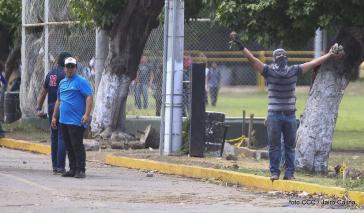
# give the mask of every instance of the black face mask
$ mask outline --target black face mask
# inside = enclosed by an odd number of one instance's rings
[[[283,56],[281,57],[277,57],[279,58],[275,59],[275,63],[281,71],[282,68],[283,69],[285,69],[287,67],[288,61],[287,57],[283,57]]]

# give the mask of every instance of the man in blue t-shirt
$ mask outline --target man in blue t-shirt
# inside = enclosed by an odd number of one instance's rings
[[[60,128],[61,128],[69,160],[69,164],[70,170],[62,175],[64,177],[69,177],[84,178],[85,176],[86,152],[83,143],[83,138],[84,128],[86,128],[90,120],[90,116],[93,100],[93,92],[90,83],[84,78],[77,74],[77,64],[76,59],[70,57],[65,59],[65,69],[66,77],[60,82],[57,95],[57,99],[52,119],[52,127],[57,128],[57,122],[58,114],[60,114],[59,118]]]
[[[65,77],[64,68],[64,62],[65,58],[71,57],[71,54],[67,52],[62,52],[59,56],[57,61],[58,66],[54,68],[47,74],[40,94],[38,97],[37,106],[36,110],[39,117],[43,117],[47,115],[43,113],[42,108],[45,99],[48,93],[48,117],[50,123],[53,114],[54,108],[57,98],[57,93],[59,84],[61,80]],[[57,128],[51,128],[51,152],[53,171],[54,174],[61,174],[65,172],[65,161],[66,153],[64,145],[61,131]]]

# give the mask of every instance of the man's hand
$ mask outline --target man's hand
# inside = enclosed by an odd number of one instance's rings
[[[53,129],[57,129],[57,119],[54,117],[53,116],[51,122],[51,126]]]
[[[335,56],[343,56],[345,53],[344,48],[343,46],[338,44],[339,43],[336,43],[331,47],[329,52],[333,54]]]
[[[239,50],[243,50],[245,48],[241,41],[239,40],[238,35],[234,30],[233,32],[231,32],[229,36],[230,36],[230,40],[229,45],[230,43],[230,50],[234,44],[238,46]]]
[[[37,116],[40,118],[47,118],[47,114],[43,112],[41,108],[39,107],[37,107],[36,112]]]
[[[84,124],[88,124],[90,120],[90,116],[85,114],[85,116],[84,114],[81,120],[81,123]]]

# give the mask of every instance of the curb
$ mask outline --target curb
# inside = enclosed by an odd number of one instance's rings
[[[162,173],[195,178],[214,178],[228,183],[241,185],[242,186],[253,187],[266,190],[273,190],[291,192],[304,191],[312,194],[315,193],[323,193],[330,196],[335,196],[339,198],[346,196],[357,204],[362,206],[364,203],[364,192],[356,191],[347,191],[346,189],[338,187],[331,187],[315,184],[296,181],[287,181],[280,180],[272,182],[269,178],[255,175],[230,171],[201,167],[167,163],[148,160],[116,156],[111,154],[106,156],[105,163],[111,165],[135,169],[156,170]]]
[[[49,155],[51,154],[51,150],[50,146],[47,145],[37,144],[31,142],[20,140],[11,139],[7,138],[1,138],[0,141],[0,146],[3,146],[9,148],[18,150],[29,151],[42,154]]]
[[[201,167],[167,163],[148,160],[116,156],[110,154],[106,156],[104,163],[111,165],[135,169],[156,170],[162,173],[195,178],[214,178],[228,183],[268,190],[287,191],[285,192],[304,191],[310,193],[323,193],[331,196],[335,196],[341,198],[345,196],[354,201],[359,205],[364,205],[364,192],[356,191],[348,191],[344,188],[323,186],[317,184],[307,183],[296,181],[286,181],[280,180],[272,182],[269,178],[255,175],[230,171]],[[49,155],[51,152],[50,146],[28,142],[27,141],[4,138],[0,138],[0,145],[8,148],[26,151]]]

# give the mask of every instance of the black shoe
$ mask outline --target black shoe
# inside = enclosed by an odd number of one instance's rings
[[[86,177],[85,172],[86,171],[77,171],[74,176],[76,178],[85,178]]]
[[[74,177],[75,176],[75,172],[72,170],[70,170],[62,174],[62,177]]]
[[[284,175],[283,180],[293,180],[296,178],[293,176],[285,176]]]
[[[53,170],[53,175],[57,175],[57,169],[55,167]]]

